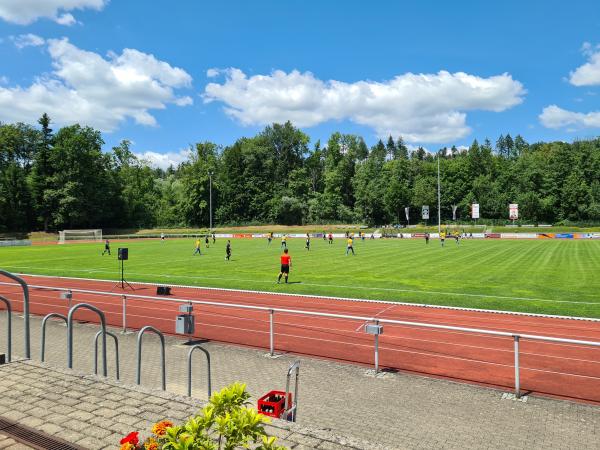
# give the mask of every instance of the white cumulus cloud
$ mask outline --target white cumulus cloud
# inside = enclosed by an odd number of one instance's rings
[[[74,16],[68,12],[74,10],[91,9],[100,10],[107,4],[109,0],[0,0],[0,17],[6,21],[22,25],[27,25],[41,18],[48,18],[62,25],[73,25],[76,21]]]
[[[41,46],[45,44],[45,40],[41,37],[31,33],[26,34],[22,34],[17,36],[10,36],[10,40],[13,42],[16,47],[20,49],[31,46]]]
[[[160,153],[152,151],[140,152],[134,153],[138,159],[145,162],[154,167],[157,167],[165,170],[170,166],[176,167],[181,163],[190,159],[190,149],[185,150],[181,150],[178,152],[172,152]]]
[[[208,83],[203,94],[205,102],[218,101],[224,103],[226,113],[245,125],[261,125],[289,120],[296,125],[308,127],[332,120],[348,120],[373,128],[379,136],[402,135],[408,142],[445,142],[464,137],[471,132],[466,123],[466,111],[474,110],[503,111],[521,103],[526,92],[522,84],[506,74],[485,78],[461,72],[453,73],[441,71],[436,74],[420,74],[406,73],[384,82],[362,81],[351,83],[333,80],[322,81],[309,72],[301,73],[295,70],[289,73],[277,70],[268,75],[248,76],[239,69],[231,68],[219,72],[226,74],[223,83]],[[210,75],[217,74],[212,68]]]
[[[587,62],[570,73],[569,81],[572,85],[579,86],[587,86],[600,85],[600,46],[593,46],[587,42],[582,46],[582,51],[588,58]]]
[[[600,128],[600,111],[585,113],[576,112],[563,109],[554,104],[549,106],[545,107],[539,117],[540,121],[545,127],[554,129],[563,128],[568,128],[571,130],[586,128]]]
[[[192,77],[181,68],[173,67],[166,62],[158,60],[152,55],[133,49],[124,49],[121,54],[110,53],[106,59],[99,54],[79,49],[65,38],[47,40],[48,51],[52,59],[53,71],[36,79],[31,85],[26,87],[16,86],[0,87],[0,120],[10,122],[22,121],[32,123],[46,111],[57,124],[79,123],[92,126],[104,131],[113,131],[122,122],[129,118],[142,125],[155,125],[156,121],[149,111],[166,108],[169,103],[183,106],[193,103],[189,96],[180,97],[175,94],[175,89],[191,87]]]

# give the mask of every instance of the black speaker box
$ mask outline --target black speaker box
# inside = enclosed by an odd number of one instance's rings
[[[122,261],[128,260],[128,248],[118,248],[118,260],[124,260]]]
[[[157,286],[157,295],[171,295],[171,288],[167,286]]]

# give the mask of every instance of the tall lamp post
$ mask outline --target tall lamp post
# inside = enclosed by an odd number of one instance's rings
[[[208,173],[209,177],[209,204],[210,228],[210,232],[212,232],[213,226],[212,205],[212,181],[213,171],[209,171]]]
[[[440,153],[438,150],[437,161],[437,179],[438,209],[438,234],[441,233],[441,204],[440,183]]]

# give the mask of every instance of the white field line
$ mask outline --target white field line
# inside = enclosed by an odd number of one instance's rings
[[[477,308],[458,307],[419,303],[415,303],[365,299],[348,297],[343,297],[325,296],[310,294],[299,294],[280,292],[261,291],[245,289],[237,289],[171,284],[171,286],[176,287],[192,289],[227,292],[232,292],[279,296],[319,299],[328,299],[341,301],[370,303],[403,306],[451,310],[492,314],[501,314],[519,316],[562,319],[571,320],[578,320],[596,322],[600,322],[600,319],[595,318],[581,317],[519,312],[500,310],[489,310]],[[97,282],[114,283],[114,280],[97,279],[30,274],[21,274],[30,277],[48,278]],[[138,282],[136,280],[135,284],[151,286],[156,286],[156,283]],[[418,291],[425,294],[428,291]],[[581,302],[570,302],[577,304]],[[599,303],[589,303],[595,305]]]
[[[591,302],[559,300],[525,297],[504,296],[489,294],[483,294],[452,292],[393,288],[373,287],[353,285],[322,284],[314,283],[307,283],[301,282],[302,286],[320,287],[341,288],[350,290],[355,289],[370,291],[380,291],[434,295],[453,296],[475,298],[511,300],[509,301],[534,301],[552,303],[559,303],[585,305],[600,305],[600,302]],[[170,275],[140,272],[132,272],[128,271],[127,274],[136,276],[168,278],[185,278],[195,280],[207,280],[234,281],[247,283],[270,284],[275,284],[271,281],[209,276]],[[114,271],[99,269],[68,269],[71,271],[89,273],[97,273],[114,274]],[[245,292],[263,292],[261,291],[229,289],[221,288],[226,290]],[[45,270],[58,270],[65,271],[63,269],[36,267],[36,269]],[[208,289],[219,289],[197,286],[179,286],[184,287]],[[12,268],[31,268],[22,266],[8,266]],[[98,279],[97,281],[115,281],[113,280],[102,280]],[[135,281],[134,283],[143,284],[145,283]],[[337,297],[321,297],[324,298],[339,298]],[[306,296],[301,294],[293,294],[300,296]],[[71,278],[69,277],[57,277],[60,278]],[[153,285],[154,283],[146,283]],[[319,298],[322,296],[314,296]],[[312,295],[305,295],[309,297]]]

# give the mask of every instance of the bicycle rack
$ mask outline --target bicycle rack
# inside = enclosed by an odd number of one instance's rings
[[[29,293],[28,284],[21,278],[11,273],[4,270],[0,269],[0,275],[3,275],[15,281],[21,285],[23,292],[23,301],[24,299],[23,314],[25,319],[24,328],[24,351],[26,360],[31,358],[30,332]]]
[[[211,368],[210,353],[200,345],[194,345],[188,353],[187,365],[188,371],[188,396],[191,397],[192,389],[192,356],[193,352],[197,349],[201,350],[206,356],[207,364],[208,390],[208,397],[210,400],[211,394]]]
[[[297,410],[298,404],[298,387],[299,381],[300,361],[298,360],[291,365],[288,370],[286,379],[285,400],[285,406],[281,416],[282,419],[294,422],[296,421]],[[295,385],[292,403],[291,405],[288,404],[289,398],[289,388],[291,375],[295,370]]]
[[[119,350],[118,339],[116,335],[110,331],[106,331],[106,335],[107,335],[113,338],[115,346],[116,364],[116,379],[118,380],[120,379],[119,362]],[[95,336],[94,341],[94,374],[97,375],[98,371],[98,363],[97,359],[98,351],[98,339],[102,332],[103,331],[98,331]]]
[[[165,348],[165,342],[164,335],[159,330],[154,327],[150,326],[145,326],[138,331],[137,342],[137,361],[136,382],[139,386],[141,383],[141,362],[142,340],[143,335],[148,331],[150,331],[158,335],[161,341],[161,348],[162,370],[162,390],[166,390],[166,371]]]
[[[67,317],[61,314],[57,313],[50,313],[43,318],[42,323],[41,349],[41,362],[45,362],[45,347],[46,325],[48,320],[53,317],[59,318],[65,321],[65,326],[68,322]]]
[[[72,307],[69,311],[67,321],[67,328],[68,338],[67,342],[68,364],[69,369],[73,369],[73,316],[76,311],[81,308],[88,309],[97,313],[100,318],[101,326],[103,350],[102,351],[103,376],[107,377],[106,334],[107,334],[106,325],[106,321],[104,313],[101,310],[94,306],[86,303],[81,303]]]
[[[12,309],[11,302],[6,298],[0,295],[0,301],[4,302],[6,306],[7,310],[7,362],[11,362],[12,338]]]

